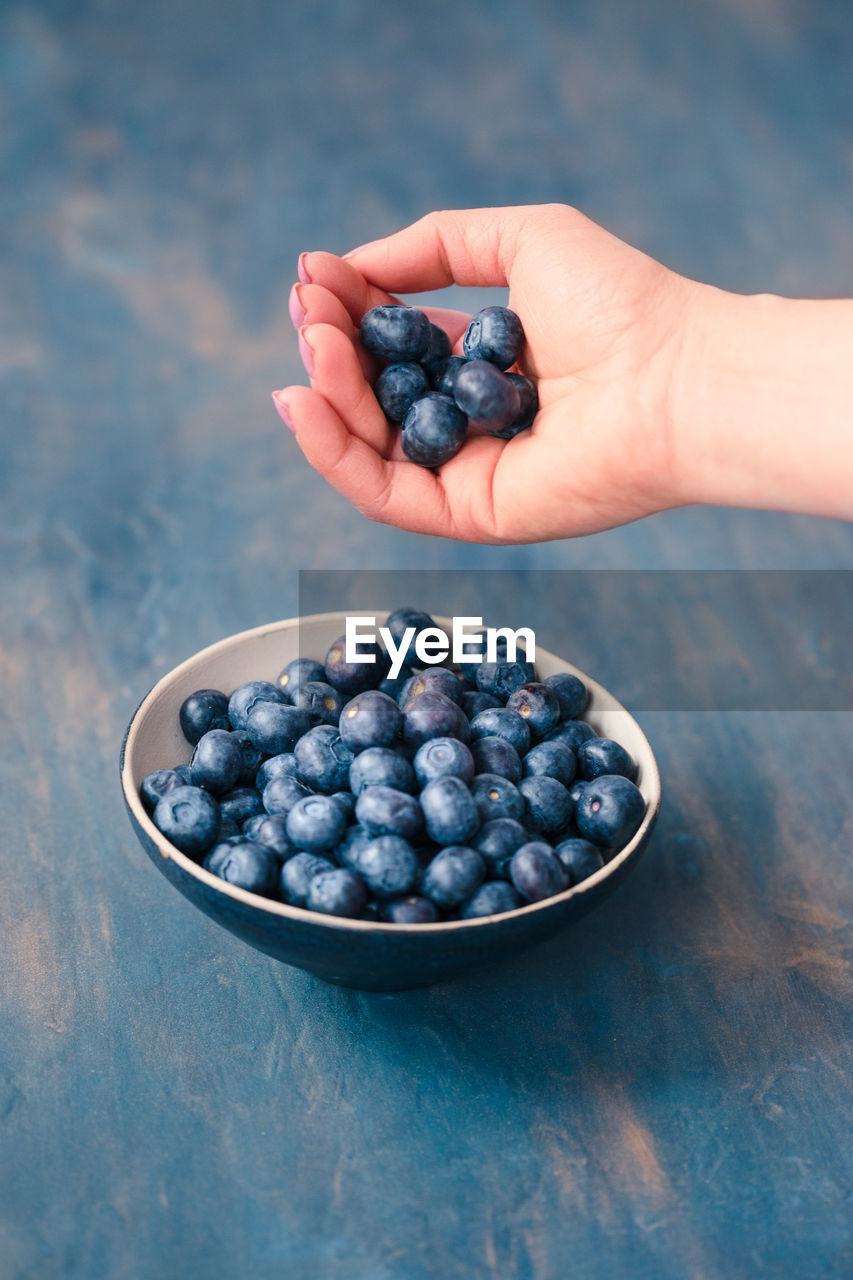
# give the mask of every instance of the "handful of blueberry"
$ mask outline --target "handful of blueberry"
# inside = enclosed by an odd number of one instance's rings
[[[531,425],[538,409],[538,396],[534,384],[522,374],[506,372],[518,358],[524,345],[524,333],[518,316],[506,307],[489,306],[472,318],[463,340],[464,356],[453,356],[448,335],[419,309],[398,305],[380,305],[369,310],[360,321],[359,337],[363,347],[378,358],[388,362],[379,374],[374,389],[387,419],[402,423],[402,447],[409,460],[430,468],[440,467],[460,450],[471,423],[502,439],[510,439]]]
[[[589,693],[581,680],[566,672],[538,680],[531,662],[510,661],[505,642],[498,641],[497,661],[415,669],[415,653],[399,677],[390,680],[388,653],[375,645],[372,663],[348,663],[342,636],[320,661],[300,657],[288,663],[275,681],[251,680],[229,693],[205,688],[188,696],[178,711],[182,732],[194,749],[190,764],[156,770],[143,780],[140,795],[156,826],[177,848],[232,885],[308,910],[345,917],[413,924],[500,914],[562,892],[594,873],[633,836],[644,818],[645,801],[634,781],[636,765],[620,743],[598,736],[583,718]],[[398,645],[409,627],[435,626],[428,614],[405,607],[390,614],[386,625]]]

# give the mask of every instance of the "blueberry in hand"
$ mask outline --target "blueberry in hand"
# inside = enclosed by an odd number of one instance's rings
[[[171,789],[160,798],[154,811],[153,821],[162,834],[184,854],[197,855],[208,849],[215,841],[219,832],[220,820],[219,804],[209,793],[196,786],[184,786]]]
[[[570,787],[574,780],[577,769],[577,759],[574,752],[561,741],[540,742],[526,754],[522,762],[525,776],[540,774],[555,778],[565,786]]]
[[[340,805],[328,795],[312,795],[299,800],[289,811],[286,818],[286,836],[297,849],[314,853],[327,852],[335,848],[342,840],[348,824],[347,817]]]
[[[190,762],[192,785],[202,787],[215,795],[221,795],[235,788],[243,767],[243,757],[240,744],[229,730],[210,730],[199,739]]]
[[[521,846],[512,857],[509,866],[510,879],[522,897],[531,902],[543,900],[562,892],[570,886],[568,873],[549,845],[535,840]]]
[[[379,375],[374,387],[375,394],[386,417],[393,422],[402,422],[415,402],[430,389],[428,376],[421,364],[414,362],[403,362],[388,365]]]
[[[361,792],[356,803],[356,820],[373,837],[383,835],[397,835],[411,842],[423,828],[423,815],[418,800],[410,794],[384,786],[369,786]]]
[[[243,825],[243,833],[249,840],[271,849],[282,861],[298,851],[286,835],[286,814],[268,814],[264,813],[249,818]]]
[[[458,777],[439,777],[427,783],[420,795],[420,804],[428,835],[437,844],[443,846],[463,844],[475,834],[481,824],[477,807],[467,787]]]
[[[449,355],[448,357],[435,363],[429,369],[433,390],[454,400],[456,380],[460,371],[467,362],[463,356]]]
[[[255,779],[255,786],[259,793],[263,794],[266,785],[274,778],[289,776],[296,777],[297,768],[295,755],[291,752],[271,757],[260,764]]]
[[[274,852],[264,845],[250,841],[241,841],[232,845],[224,856],[205,859],[204,867],[232,885],[267,897],[276,895],[279,885],[280,861]],[[218,853],[220,846],[213,853]]]
[[[340,868],[319,872],[310,879],[305,905],[311,910],[336,916],[356,918],[360,917],[368,901],[367,887],[361,877],[349,870]]]
[[[568,873],[571,885],[578,884],[605,865],[601,850],[587,840],[580,838],[570,838],[557,845],[554,851]]]
[[[346,789],[351,765],[355,755],[343,741],[337,728],[329,725],[320,725],[310,729],[299,739],[294,748],[298,778],[314,790],[329,794]]]
[[[359,753],[350,765],[349,774],[349,789],[357,798],[366,787],[379,786],[389,787],[399,791],[414,793],[416,789],[416,782],[412,764],[396,751],[382,747],[371,747]]]
[[[291,905],[305,908],[312,879],[319,874],[333,870],[334,866],[328,859],[306,852],[299,852],[285,862],[280,868],[280,890],[285,901]]]
[[[507,373],[506,376],[518,392],[520,405],[518,413],[512,423],[505,427],[490,430],[491,435],[504,439],[511,439],[531,426],[539,408],[538,393],[533,383],[523,375],[514,373]]]
[[[342,741],[355,753],[370,747],[388,747],[398,738],[403,722],[403,714],[395,701],[387,695],[376,690],[369,690],[355,696],[347,704],[340,715],[339,730]]]
[[[312,725],[323,724],[337,726],[345,702],[344,695],[322,679],[315,681],[305,681],[295,688],[291,695],[291,700],[294,707],[307,713],[311,719]]]
[[[485,823],[498,818],[511,818],[521,822],[525,811],[524,799],[516,786],[506,778],[499,775],[484,773],[475,776],[471,784],[470,790],[481,821]]]
[[[645,811],[645,803],[642,794],[633,782],[620,775],[604,775],[585,784],[576,806],[575,820],[581,836],[598,846],[605,847],[611,846],[620,847],[627,843],[641,824]]]
[[[307,712],[290,705],[261,701],[253,706],[248,713],[246,731],[253,745],[261,752],[268,755],[277,755],[293,751],[296,743],[312,726],[311,718]]]
[[[418,877],[419,867],[414,851],[405,839],[394,835],[382,835],[370,841],[358,851],[355,860],[355,869],[378,898],[395,898],[410,892]]]
[[[468,424],[466,416],[451,398],[436,392],[428,392],[413,403],[403,422],[401,441],[403,451],[409,460],[422,466],[433,469],[441,467],[459,452],[467,436]]]
[[[401,305],[387,304],[374,307],[365,313],[361,320],[359,328],[359,339],[363,347],[374,356],[389,362],[420,361],[427,352],[432,337],[430,322],[425,313],[418,309]]]
[[[507,709],[516,711],[525,721],[530,729],[531,737],[535,739],[542,737],[558,724],[560,717],[560,705],[556,693],[546,684],[539,682],[531,682],[523,685],[514,691],[507,700]]]
[[[430,327],[430,340],[427,348],[420,361],[430,373],[437,364],[450,357],[452,348],[449,337],[441,327],[431,322]]]
[[[469,724],[460,707],[445,695],[440,693],[426,692],[411,700],[403,710],[403,740],[409,746],[416,749],[430,739],[440,737],[455,737],[466,743],[469,736]]]
[[[293,701],[293,695],[300,686],[308,682],[324,681],[325,677],[322,663],[312,659],[299,657],[290,661],[280,673],[276,682],[279,689],[288,701]]]
[[[585,742],[578,750],[577,756],[579,769],[582,777],[588,781],[604,775],[621,775],[633,781],[636,773],[635,763],[627,751],[616,741],[605,738],[596,738]]]
[[[376,642],[361,641],[357,647],[359,655],[369,657],[371,661],[361,662],[347,662],[346,657],[346,636],[341,636],[335,641],[326,654],[324,668],[326,681],[343,694],[352,695],[377,687],[381,680],[387,675],[390,664],[388,656]]]
[[[573,804],[567,788],[555,779],[544,775],[534,775],[522,779],[518,787],[524,801],[524,824],[531,832],[551,835],[561,832],[571,820],[573,812]]]
[[[388,923],[403,924],[414,924],[433,923],[438,920],[438,912],[434,903],[427,898],[417,895],[410,895],[387,901],[381,911],[381,918]]]
[[[495,431],[510,425],[518,415],[520,404],[519,393],[508,377],[493,364],[479,360],[469,360],[455,378],[454,397],[456,405],[472,422]]]
[[[487,361],[506,371],[518,358],[524,346],[524,331],[519,317],[509,308],[498,306],[488,306],[472,317],[463,340],[463,349],[468,361]]]
[[[159,769],[149,774],[144,778],[140,787],[141,798],[146,809],[151,813],[162,796],[175,787],[186,785],[183,778],[173,769]]]
[[[434,738],[424,743],[415,754],[413,762],[414,771],[419,784],[423,787],[435,778],[445,776],[455,776],[467,784],[471,782],[476,771],[472,754],[468,746],[454,738]]]
[[[588,690],[582,680],[570,673],[556,673],[545,678],[544,682],[556,694],[560,707],[562,721],[576,720],[583,713],[587,706],[589,698]]]
[[[471,749],[477,774],[489,774],[502,776],[517,784],[523,776],[522,762],[516,750],[507,739],[496,736],[491,736],[475,740],[471,745]]]
[[[454,908],[469,899],[485,879],[486,869],[483,858],[475,849],[465,846],[453,845],[444,848],[435,856],[424,871],[421,882],[421,892],[439,906],[445,908]]]
[[[228,698],[221,691],[213,689],[203,689],[190,694],[182,703],[179,713],[179,719],[182,731],[190,744],[195,745],[204,734],[212,729],[220,729],[229,730],[231,726],[228,715]]]
[[[513,886],[502,880],[493,880],[482,885],[465,905],[461,912],[461,919],[473,919],[494,915],[503,914],[523,905],[523,901]]]

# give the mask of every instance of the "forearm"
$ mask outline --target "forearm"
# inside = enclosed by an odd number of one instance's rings
[[[740,296],[697,285],[688,318],[678,376],[673,388],[671,445],[684,501],[772,509],[853,519],[853,300],[798,301],[768,295]]]

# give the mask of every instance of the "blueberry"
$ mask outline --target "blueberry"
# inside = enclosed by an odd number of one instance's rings
[[[503,776],[513,783],[517,783],[522,779],[523,771],[521,759],[513,746],[504,738],[492,736],[475,740],[471,745],[471,749],[475,764],[475,773],[480,774],[490,774]]]
[[[533,739],[541,738],[559,723],[560,715],[560,704],[556,694],[549,686],[540,682],[531,682],[521,686],[510,695],[507,701],[507,709],[517,711],[528,725]]]
[[[430,373],[435,366],[451,356],[451,344],[448,334],[439,326],[430,322],[430,337],[427,349],[421,358],[422,363]]]
[[[280,868],[280,890],[285,901],[293,906],[305,907],[312,880],[316,876],[334,869],[333,864],[326,859],[307,852],[299,852],[285,862]]]
[[[256,781],[257,773],[265,754],[256,747],[252,742],[247,731],[243,730],[236,730],[232,735],[239,744],[242,756],[242,765],[237,785],[244,786],[254,786]]]
[[[218,875],[220,866],[230,854],[231,850],[237,845],[246,843],[248,839],[244,834],[239,834],[224,838],[220,835],[216,842],[205,855],[202,866],[213,874]]]
[[[259,751],[269,755],[276,755],[293,751],[296,743],[311,727],[311,718],[306,711],[298,710],[295,706],[262,701],[255,704],[248,713],[246,731],[251,741]]]
[[[541,775],[534,775],[522,779],[518,788],[524,800],[524,825],[532,832],[549,835],[561,832],[571,820],[573,812],[573,805],[567,788],[554,778]]]
[[[144,778],[140,787],[140,792],[143,803],[148,812],[152,812],[160,798],[169,791],[179,786],[186,785],[180,774],[175,769],[159,769],[149,774]]]
[[[355,756],[342,740],[338,731],[334,726],[320,725],[311,729],[300,738],[294,749],[298,778],[313,789],[329,794],[346,789],[349,775],[349,768]]]
[[[586,709],[589,699],[589,693],[583,681],[570,673],[562,672],[545,677],[544,683],[553,690],[559,700],[562,721],[576,720]]]
[[[219,798],[222,827],[232,827],[241,832],[246,821],[264,812],[261,797],[254,787],[241,787],[233,790]]]
[[[357,662],[346,662],[346,637],[341,635],[333,644],[326,655],[324,668],[326,681],[342,693],[352,695],[377,687],[380,682],[388,673],[389,661],[387,654],[374,642],[360,642],[357,647],[357,655],[370,657],[371,661]]]
[[[190,762],[192,786],[202,787],[215,795],[220,795],[234,789],[243,768],[243,756],[239,742],[229,730],[210,730],[199,739]]]
[[[463,692],[461,707],[469,721],[473,721],[482,711],[490,709],[502,709],[502,703],[495,696],[475,690]]]
[[[446,667],[430,667],[412,676],[401,695],[400,704],[404,709],[411,700],[428,692],[442,693],[460,706],[465,692],[464,682],[458,674]]]
[[[336,916],[358,918],[363,912],[368,900],[367,888],[361,877],[348,869],[334,868],[327,871],[321,871],[310,879],[306,902],[307,907],[311,910]]]
[[[478,714],[471,723],[471,736],[474,740],[495,736],[503,739],[513,746],[519,756],[525,755],[530,748],[530,730],[528,724],[517,711],[501,706],[493,709],[487,709]]]
[[[374,356],[390,362],[420,361],[427,352],[431,337],[430,321],[423,311],[405,306],[385,304],[374,307],[365,313],[361,320],[359,328],[359,339],[363,347]]]
[[[255,779],[255,785],[258,791],[262,794],[266,786],[273,778],[289,776],[294,778],[297,772],[296,759],[292,752],[271,757],[263,762],[259,767]]]
[[[554,741],[550,742],[542,742],[532,748],[525,756],[522,763],[525,776],[544,775],[555,778],[565,786],[570,788],[577,770],[577,759],[574,752],[562,742]]]
[[[181,705],[179,713],[179,721],[185,737],[190,744],[195,745],[204,734],[212,729],[231,729],[228,713],[228,699],[224,693],[214,689],[203,689],[190,694]]]
[[[419,866],[414,851],[405,839],[394,835],[382,835],[368,842],[356,855],[356,869],[373,893],[380,898],[393,898],[409,893],[418,878]]]
[[[593,874],[605,864],[600,850],[587,840],[580,838],[571,838],[561,842],[554,851],[569,875],[570,884],[575,885]]]
[[[421,665],[416,657],[414,647],[414,643],[418,632],[436,627],[433,619],[427,612],[411,607],[405,606],[392,611],[387,617],[385,625],[399,649],[407,630],[414,628],[415,635],[410,641],[405,660],[409,665]]]
[[[562,892],[569,887],[569,876],[565,868],[548,844],[538,841],[523,844],[513,856],[509,865],[509,875],[513,885],[522,897],[531,902],[543,900]]]
[[[438,918],[438,912],[434,903],[427,898],[417,895],[409,896],[393,899],[385,904],[381,911],[381,918],[388,923],[401,924],[412,924],[435,923]]]
[[[584,780],[589,781],[604,775],[620,775],[633,781],[636,773],[636,766],[628,752],[616,741],[605,738],[597,738],[584,743],[579,749],[577,755],[579,770]]]
[[[456,380],[460,371],[466,363],[465,358],[461,356],[451,355],[446,358],[435,363],[430,369],[430,375],[433,389],[437,392],[450,398],[454,398]]]
[[[488,868],[494,873],[498,867],[513,855],[529,838],[527,833],[519,821],[505,817],[491,820],[484,823],[471,843],[483,858]]]
[[[310,788],[304,785],[300,780],[293,776],[284,775],[272,778],[263,789],[262,796],[262,802],[267,814],[287,814],[298,801],[312,794]]]
[[[526,661],[508,662],[481,662],[477,668],[476,681],[478,690],[491,694],[505,703],[514,690],[536,679],[534,665]]]
[[[421,787],[438,777],[449,776],[457,777],[467,784],[471,782],[476,771],[472,754],[468,746],[454,738],[434,738],[423,744],[416,753],[413,762],[415,774]]]
[[[277,686],[289,701],[293,701],[293,696],[296,690],[304,684],[310,682],[324,681],[325,677],[323,664],[313,659],[299,657],[290,661],[280,673],[277,679]]]
[[[411,842],[423,828],[423,815],[418,800],[408,793],[384,786],[370,786],[362,790],[356,803],[356,820],[373,837],[384,835],[397,835]]]
[[[249,711],[259,702],[266,701],[281,704],[287,702],[287,698],[280,688],[268,681],[257,680],[247,682],[235,689],[229,698],[228,709],[230,723],[235,730],[246,730]]]
[[[462,844],[474,836],[480,825],[480,818],[476,804],[464,782],[454,777],[439,777],[428,783],[421,792],[420,803],[428,835],[436,843],[442,846]]]
[[[469,899],[485,879],[486,869],[484,860],[475,849],[459,845],[452,845],[445,848],[432,859],[422,876],[421,891],[437,905],[446,908],[454,908]]]
[[[157,803],[153,817],[154,823],[164,836],[184,854],[197,855],[208,849],[217,838],[220,824],[220,814],[218,802],[207,792],[196,786],[181,786],[169,790]]]
[[[388,747],[398,738],[403,722],[402,712],[394,700],[378,690],[369,690],[355,696],[345,707],[340,717],[339,730],[342,741],[355,753],[370,747]]]
[[[493,880],[482,885],[462,909],[461,918],[472,919],[495,915],[504,914],[524,904],[513,886],[502,880]]]
[[[207,858],[203,866],[230,884],[264,896],[276,896],[279,886],[280,860],[272,850],[261,844],[250,841],[241,841],[231,846],[228,853],[215,859]]]
[[[477,686],[477,672],[486,655],[487,649],[487,632],[480,632],[466,644],[466,650],[472,654],[478,655],[475,661],[473,657],[463,660],[460,665],[463,674],[473,686]],[[499,634],[494,637],[495,661],[503,663],[508,662],[508,642],[505,635]],[[525,653],[523,645],[519,643],[516,647],[516,655],[520,654],[523,660]]]
[[[445,464],[459,452],[467,435],[468,423],[465,415],[451,398],[436,392],[428,392],[414,403],[404,419],[401,440],[403,451],[409,460],[422,466],[435,469]]]
[[[568,720],[559,724],[545,735],[545,741],[559,741],[563,742],[577,753],[578,750],[583,743],[596,737],[594,729],[585,721],[577,720]]]
[[[314,853],[331,851],[341,842],[348,825],[347,817],[339,804],[328,795],[311,795],[300,800],[289,810],[286,820],[286,831],[288,838],[297,849]]]
[[[445,695],[440,693],[426,692],[411,700],[404,709],[403,730],[403,740],[411,747],[416,749],[428,740],[439,737],[455,737],[466,743],[469,736],[469,725],[460,707]]]
[[[367,749],[357,755],[350,766],[349,775],[349,788],[356,797],[368,786],[384,786],[411,793],[416,790],[415,775],[411,764],[400,754],[387,748],[376,747]]]
[[[180,778],[182,785],[192,785],[191,772],[191,768],[189,763],[174,766],[173,772]]]
[[[322,679],[315,681],[306,681],[295,688],[291,696],[292,705],[310,716],[312,725],[321,724],[337,726],[345,700],[341,693]]]
[[[511,439],[531,426],[539,408],[539,402],[537,389],[531,381],[523,375],[515,373],[507,373],[506,377],[512,383],[519,395],[519,411],[512,423],[504,427],[490,430],[490,434],[503,439]]]
[[[271,849],[282,859],[292,856],[297,850],[286,835],[286,816],[282,814],[269,815],[265,813],[251,817],[244,823],[243,834],[250,840]]]
[[[374,391],[386,418],[394,422],[402,422],[415,401],[430,389],[429,377],[421,364],[413,362],[403,362],[388,365],[380,374],[375,383]]]
[[[605,775],[586,783],[577,803],[575,819],[580,835],[595,845],[605,847],[620,847],[628,842],[641,824],[645,811],[645,803],[642,794],[633,782],[619,775]],[[167,795],[167,800],[176,793],[172,792]]]
[[[505,371],[517,360],[524,346],[524,334],[520,318],[509,308],[498,306],[488,306],[472,317],[463,339],[463,349],[468,361],[487,361]]]
[[[523,818],[525,806],[523,797],[515,785],[503,776],[484,773],[475,776],[471,784],[470,790],[481,820],[485,823],[498,818],[511,818],[519,821]]]
[[[362,849],[371,842],[372,838],[361,825],[353,825],[348,828],[341,842],[334,851],[334,857],[340,865],[351,870],[357,870],[358,857]]]
[[[356,798],[351,791],[346,790],[332,793],[331,798],[341,805],[347,817],[348,821],[354,818]]]
[[[497,430],[509,426],[517,416],[520,408],[519,393],[507,376],[493,364],[479,360],[470,360],[458,373],[455,380],[454,397],[456,405],[475,424]]]
[[[399,702],[400,695],[406,684],[413,674],[412,667],[405,662],[401,667],[399,675],[393,678],[387,677],[381,681],[378,687],[379,691],[386,694]]]

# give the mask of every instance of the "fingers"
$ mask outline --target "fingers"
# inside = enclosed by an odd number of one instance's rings
[[[303,325],[299,332],[300,342],[308,351],[306,364],[313,386],[324,398],[353,435],[384,457],[389,453],[395,433],[387,421],[365,376],[353,340],[333,324],[312,324]]]
[[[352,251],[343,261],[358,266],[358,270],[374,287],[409,292],[442,288],[453,283],[478,286],[506,286],[521,235],[547,216],[548,206],[522,207],[434,212],[395,234]]]
[[[334,326],[353,344],[357,335],[357,327],[341,301],[333,292],[319,285],[299,283],[294,285],[291,291],[289,307],[291,320],[300,333],[304,326],[318,324]],[[374,382],[380,366],[378,362],[357,343],[355,347],[363,375],[370,383]]]
[[[373,306],[398,303],[399,299],[370,284],[354,266],[345,260],[327,252],[312,252],[301,255],[299,262],[300,279],[306,284],[320,285],[338,298],[356,327],[364,313]]]

